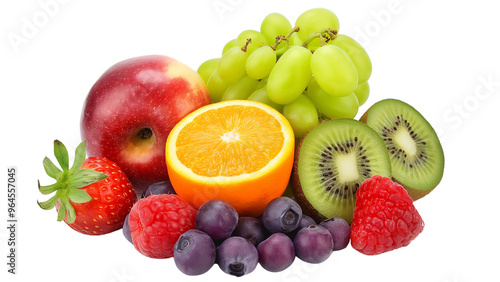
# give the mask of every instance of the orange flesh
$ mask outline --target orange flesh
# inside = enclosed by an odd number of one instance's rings
[[[181,163],[192,170],[196,174],[209,177],[226,176],[236,176],[261,170],[281,151],[284,145],[284,136],[280,123],[266,112],[256,107],[234,105],[206,111],[198,116],[181,130],[176,141],[176,155]]]

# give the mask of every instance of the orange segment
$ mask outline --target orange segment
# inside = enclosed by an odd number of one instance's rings
[[[228,101],[206,106],[197,110],[186,117],[174,127],[167,140],[166,155],[169,176],[177,194],[198,208],[205,201],[216,198],[225,200],[232,204],[240,214],[256,216],[261,214],[266,204],[272,199],[281,195],[287,186],[293,163],[294,139],[293,132],[287,120],[276,110],[261,103],[250,101]]]

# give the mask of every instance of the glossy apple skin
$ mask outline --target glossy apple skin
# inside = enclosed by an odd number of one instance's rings
[[[165,157],[165,146],[168,135],[173,127],[184,117],[191,112],[205,105],[210,104],[209,94],[203,80],[194,70],[172,58],[159,55],[152,55],[128,59],[112,66],[101,76],[91,89],[84,104],[81,119],[81,138],[87,141],[87,156],[105,157],[115,162],[125,173],[132,183],[138,195],[152,183],[168,179]],[[153,135],[149,139],[148,128]]]

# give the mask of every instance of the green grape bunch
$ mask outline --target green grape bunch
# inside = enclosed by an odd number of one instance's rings
[[[305,11],[297,18],[294,25],[281,13],[271,13],[264,18],[259,30],[244,30],[224,46],[220,57],[210,59],[199,65],[198,72],[207,85],[212,103],[228,100],[253,100],[267,104],[282,113],[290,122],[296,138],[301,138],[321,120],[326,119],[353,118],[357,115],[359,107],[367,101],[370,92],[369,79],[372,73],[372,63],[365,49],[355,40],[347,35],[339,33],[339,21],[334,12],[324,8],[316,8]]]

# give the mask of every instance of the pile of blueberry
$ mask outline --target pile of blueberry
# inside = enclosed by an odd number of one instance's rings
[[[289,267],[296,257],[308,263],[319,263],[325,261],[333,251],[344,249],[349,243],[350,235],[350,226],[343,218],[331,218],[323,221],[318,224],[310,217],[302,214],[302,210],[296,202],[288,197],[280,197],[271,201],[266,207],[261,217],[240,217],[236,211],[228,202],[221,200],[211,200],[203,204],[198,210],[195,222],[196,229],[189,230],[180,236],[174,247],[174,261],[180,271],[188,275],[199,275],[208,271],[215,263],[226,273],[237,276],[242,276],[251,272],[260,264],[265,269],[272,272],[279,272]]]
[[[196,228],[181,235],[174,248],[174,260],[177,267],[184,273],[188,275],[198,275],[206,272],[216,263],[226,273],[237,276],[241,276],[252,272],[259,263],[264,269],[274,272],[282,271],[291,265],[296,257],[310,263],[319,263],[325,261],[333,251],[345,248],[349,242],[350,227],[345,220],[338,218],[332,218],[317,224],[308,215],[303,215],[300,206],[294,201],[287,197],[280,197],[273,200],[267,205],[261,218],[241,217],[229,203],[221,200],[211,200],[202,205],[198,211],[196,218]]]

